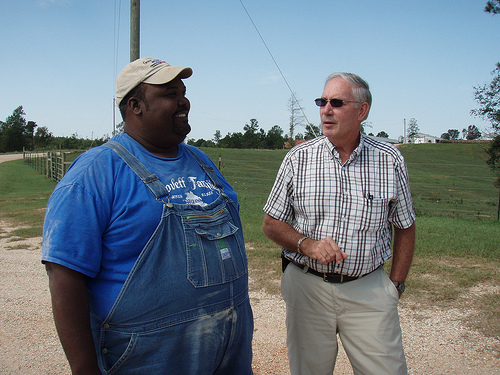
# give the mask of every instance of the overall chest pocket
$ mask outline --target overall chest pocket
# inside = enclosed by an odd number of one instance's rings
[[[186,238],[187,272],[188,280],[196,287],[204,287],[218,285],[233,281],[246,273],[247,263],[242,232],[233,222],[230,214],[225,207],[212,213],[188,215],[182,217]]]

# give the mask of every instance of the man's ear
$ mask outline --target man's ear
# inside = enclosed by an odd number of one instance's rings
[[[129,110],[137,116],[142,114],[142,106],[143,102],[139,99],[135,97],[132,97],[128,99],[127,104],[127,109]]]
[[[367,118],[369,111],[370,106],[369,105],[367,102],[363,102],[359,107],[358,118],[358,120],[363,121]]]

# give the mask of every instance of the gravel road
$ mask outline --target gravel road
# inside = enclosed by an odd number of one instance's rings
[[[69,368],[59,343],[52,319],[47,277],[40,262],[41,250],[41,238],[20,240],[10,234],[14,228],[4,221],[0,221],[0,312],[0,374],[24,375],[59,374],[69,374]],[[410,374],[472,374],[483,375],[500,374],[500,342],[498,338],[488,338],[461,323],[473,312],[458,309],[442,310],[423,307],[417,309],[405,307],[404,302],[400,308],[401,321],[404,337],[404,342]],[[270,295],[262,291],[251,291],[251,300],[255,318],[254,349],[254,375],[272,374],[280,375],[289,374],[285,339],[286,334],[284,325],[285,305],[280,296]],[[334,375],[352,374],[352,370],[344,353],[341,349]]]

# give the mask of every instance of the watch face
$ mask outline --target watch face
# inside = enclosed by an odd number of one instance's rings
[[[393,282],[397,290],[401,293],[403,293],[405,290],[405,284],[401,282]]]

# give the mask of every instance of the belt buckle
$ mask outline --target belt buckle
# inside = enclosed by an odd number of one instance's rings
[[[328,275],[327,273],[323,273],[323,278],[324,282],[331,282],[328,279]],[[343,283],[344,281],[344,274],[340,274],[340,283]]]

